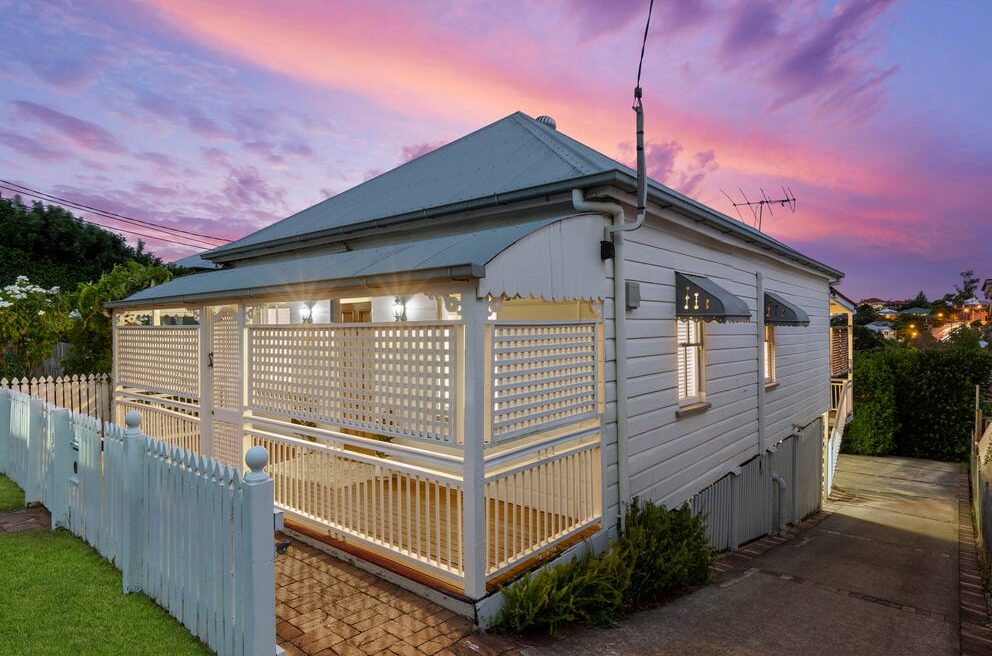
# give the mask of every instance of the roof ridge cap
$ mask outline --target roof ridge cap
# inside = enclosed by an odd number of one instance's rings
[[[537,121],[519,111],[511,115],[520,125],[546,146],[577,173],[584,175],[595,173],[600,171],[593,161],[567,143],[561,140],[554,139],[548,134],[544,133],[543,129],[533,125]],[[580,166],[585,163],[585,167]]]

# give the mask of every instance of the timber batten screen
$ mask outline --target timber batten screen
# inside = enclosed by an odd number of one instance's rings
[[[198,327],[148,326],[120,326],[116,329],[117,369],[117,385],[173,395],[186,399],[198,399],[200,395],[199,380],[199,346],[200,332]]]
[[[831,376],[835,377],[844,375],[849,371],[850,365],[848,347],[848,326],[835,326],[830,328],[830,360]]]
[[[251,411],[299,420],[318,422],[388,435],[446,442],[455,442],[454,428],[456,342],[460,327],[452,322],[356,325],[346,324],[287,326],[251,326],[248,330],[249,377],[248,406]]]

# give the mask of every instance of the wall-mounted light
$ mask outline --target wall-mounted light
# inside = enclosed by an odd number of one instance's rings
[[[399,297],[394,298],[393,311],[394,320],[398,322],[406,320],[406,306],[404,301]]]
[[[306,324],[313,324],[313,307],[315,303],[314,301],[307,301],[309,302],[304,302],[304,306],[301,311],[302,322]]]

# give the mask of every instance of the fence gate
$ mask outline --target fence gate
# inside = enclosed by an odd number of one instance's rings
[[[209,308],[210,316],[207,326],[210,334],[208,360],[210,383],[210,395],[212,446],[212,456],[221,461],[240,468],[243,461],[243,420],[244,410],[243,387],[243,342],[245,315],[243,306],[226,305]]]

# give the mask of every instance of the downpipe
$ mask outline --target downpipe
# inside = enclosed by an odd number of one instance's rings
[[[785,500],[786,487],[787,487],[785,479],[779,473],[771,473],[771,479],[776,485],[778,493],[778,516],[777,531],[779,536],[785,536],[787,523],[787,514]],[[773,532],[775,531],[775,527],[773,527]]]

